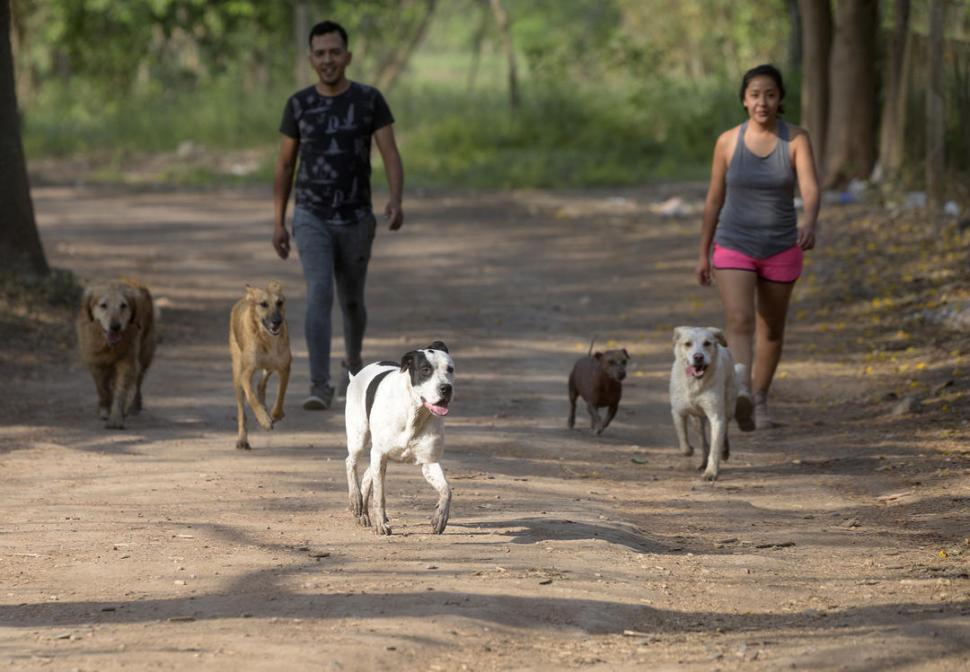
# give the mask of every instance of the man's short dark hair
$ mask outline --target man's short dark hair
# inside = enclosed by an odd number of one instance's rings
[[[341,36],[345,48],[349,48],[349,39],[346,31],[339,23],[327,20],[318,23],[314,25],[309,34],[308,44],[312,47],[312,41],[315,36],[336,32]]]
[[[783,101],[786,94],[781,72],[773,65],[769,64],[762,64],[750,69],[743,75],[739,95],[741,101],[743,106],[746,91],[750,83],[755,77],[762,76],[766,76],[772,79],[779,90],[779,101]],[[778,109],[778,114],[784,114],[784,106],[780,103]]]

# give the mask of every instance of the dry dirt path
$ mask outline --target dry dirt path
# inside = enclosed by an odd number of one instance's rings
[[[0,668],[104,670],[133,669],[281,670],[738,669],[954,670],[970,668],[970,582],[967,578],[967,459],[937,451],[911,426],[874,419],[867,407],[844,402],[855,373],[808,356],[809,333],[796,324],[778,385],[776,411],[785,428],[732,437],[733,456],[715,485],[700,482],[689,460],[676,454],[666,398],[672,325],[720,323],[716,296],[690,282],[696,221],[660,219],[649,211],[660,191],[411,196],[405,230],[379,233],[371,268],[366,359],[388,359],[438,338],[450,344],[457,365],[457,398],[447,422],[446,471],[455,491],[450,524],[442,537],[428,534],[434,495],[414,466],[390,467],[387,504],[395,535],[384,539],[356,526],[346,509],[342,412],[307,413],[298,406],[307,385],[300,265],[275,259],[269,244],[270,198],[264,193],[129,193],[46,187],[35,192],[36,211],[51,262],[90,279],[131,273],[145,280],[163,302],[162,342],[145,387],[146,411],[121,431],[104,430],[94,414],[93,385],[82,368],[41,369],[4,381],[0,443]],[[296,360],[284,419],[273,432],[253,431],[253,452],[236,451],[226,332],[227,312],[246,284],[280,278],[287,293]],[[567,372],[592,335],[626,346],[634,358],[620,414],[602,438],[565,428]]]

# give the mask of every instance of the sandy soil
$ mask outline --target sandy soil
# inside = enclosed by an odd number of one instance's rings
[[[811,319],[794,321],[773,404],[782,429],[732,436],[733,455],[716,484],[700,482],[694,461],[677,455],[667,402],[671,326],[721,323],[716,295],[690,281],[697,221],[662,219],[650,209],[668,190],[410,196],[405,230],[379,233],[371,268],[367,360],[395,358],[436,338],[449,343],[457,365],[456,400],[447,421],[446,471],[455,491],[450,525],[442,537],[429,534],[434,493],[413,466],[390,466],[387,505],[395,535],[383,539],[356,525],[346,508],[342,408],[310,414],[299,407],[307,386],[302,283],[298,261],[280,262],[270,249],[270,200],[267,193],[140,193],[48,187],[35,192],[36,210],[50,260],[89,279],[134,273],[148,283],[163,306],[162,342],[145,387],[146,410],[122,431],[105,430],[96,418],[93,383],[76,362],[10,369],[0,405],[0,666],[4,669],[110,670],[129,669],[293,670],[732,669],[954,670],[970,668],[970,456],[965,445],[942,441],[915,418],[893,418],[866,400],[874,393],[857,372],[819,353]],[[296,357],[285,419],[272,432],[252,431],[253,452],[237,452],[226,333],[228,313],[243,284],[283,281]],[[566,374],[591,337],[625,346],[634,357],[619,416],[601,438],[566,429]]]

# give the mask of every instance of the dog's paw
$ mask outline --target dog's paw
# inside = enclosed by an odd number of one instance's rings
[[[256,419],[259,425],[263,428],[267,430],[272,430],[273,426],[273,422],[270,416],[265,410],[260,408],[255,413]]]
[[[107,421],[105,425],[106,429],[124,429],[124,419],[122,415],[121,417],[115,416],[111,416]]]
[[[688,445],[682,448],[681,450],[681,454],[685,456],[691,456],[694,454],[694,450],[693,446],[692,446],[688,444]]]
[[[251,450],[251,447],[247,439],[238,439],[235,445],[236,449],[243,450]]]
[[[448,520],[447,514],[443,515],[439,509],[437,509],[431,519],[431,525],[434,534],[442,534],[447,524]]]
[[[375,533],[381,536],[387,535],[391,535],[392,531],[390,525],[385,522],[383,522],[374,526]]]
[[[102,420],[108,420],[110,412],[108,406],[99,406],[98,411],[98,417]]]
[[[282,420],[285,416],[283,409],[274,409],[271,414],[271,418],[274,423]]]
[[[355,496],[351,495],[349,501],[349,509],[355,517],[360,517],[363,509],[363,504],[362,497],[359,493]]]
[[[707,481],[712,481],[710,482],[716,481],[718,475],[718,471],[709,468],[704,471],[703,475],[703,479]]]
[[[370,519],[368,514],[361,512],[357,517],[358,524],[363,527],[371,527]]]

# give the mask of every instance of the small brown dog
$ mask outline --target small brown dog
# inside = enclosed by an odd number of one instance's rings
[[[568,419],[568,427],[573,428],[575,423],[576,403],[577,397],[581,396],[586,402],[591,418],[591,428],[600,435],[610,423],[617,412],[622,393],[622,381],[626,375],[625,367],[630,357],[625,349],[616,349],[593,353],[591,341],[588,355],[577,360],[569,377],[569,391],[570,411]],[[605,420],[601,420],[597,408],[608,407],[608,413]]]
[[[246,285],[246,296],[234,305],[230,319],[229,342],[233,367],[233,382],[236,394],[238,427],[237,449],[251,450],[248,440],[244,402],[248,402],[259,424],[266,430],[273,429],[273,423],[284,418],[283,403],[289,377],[292,358],[289,345],[288,332],[285,320],[285,299],[279,282],[271,281],[265,290]],[[274,371],[278,374],[278,387],[276,400],[271,412],[266,410],[266,390],[268,378]],[[252,386],[252,376],[256,370],[262,371],[255,395]]]
[[[142,408],[141,386],[145,375],[152,361],[156,345],[154,305],[149,290],[135,280],[121,279],[104,285],[94,285],[85,291],[75,324],[81,358],[90,371],[97,389],[99,416],[106,421],[106,428],[123,429],[125,416],[137,414]]]

